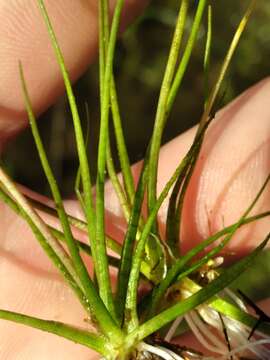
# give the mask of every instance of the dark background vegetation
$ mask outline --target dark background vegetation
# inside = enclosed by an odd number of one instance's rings
[[[145,14],[122,35],[118,42],[115,65],[115,71],[125,135],[132,163],[143,157],[151,132],[160,85],[180,0],[153,0]],[[226,79],[224,104],[248,87],[269,74],[270,34],[270,3],[266,1],[259,1],[232,63],[229,74]],[[72,130],[72,123],[65,96],[43,115],[43,120],[39,123],[43,138],[56,175],[60,183],[63,194],[68,195],[72,194],[77,165],[77,159]],[[206,29],[202,25],[189,69],[185,76],[183,85],[165,131],[164,143],[198,122],[203,105],[203,53]],[[37,156],[30,131],[26,130],[8,148],[5,155],[5,163],[18,181],[45,194],[48,190]],[[213,45],[212,49],[210,79],[213,82],[235,29],[249,1],[219,0],[213,2]],[[98,137],[98,119],[99,115],[98,102],[98,68],[95,63],[74,87],[82,119],[86,119],[85,102],[90,108],[90,130],[89,155],[93,177],[95,173],[95,162]],[[188,32],[197,1],[191,2],[190,16],[187,27]]]

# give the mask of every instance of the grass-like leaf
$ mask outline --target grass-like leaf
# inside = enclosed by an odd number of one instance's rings
[[[258,321],[258,319],[249,314],[250,313],[245,312],[238,307],[237,307],[221,298],[220,298],[215,297],[210,303],[209,301],[209,306],[229,318],[236,320],[249,327],[252,328],[255,326]],[[260,330],[264,333],[270,335],[270,324],[268,323],[264,323],[262,322],[259,326],[259,330]]]
[[[127,290],[128,284],[132,261],[134,244],[136,241],[137,234],[143,200],[145,191],[145,187],[148,174],[148,163],[146,158],[143,168],[141,171],[140,178],[138,183],[131,214],[128,227],[125,238],[122,250],[121,257],[120,266],[118,274],[117,284],[116,303],[117,303],[118,315],[122,324],[124,313],[125,303],[127,294]]]
[[[113,122],[114,130],[116,141],[119,159],[123,181],[129,203],[133,204],[135,189],[134,181],[132,173],[128,154],[127,150],[123,131],[121,121],[120,111],[118,102],[115,82],[112,76],[111,87],[111,103]]]
[[[54,334],[90,348],[105,356],[106,356],[109,351],[113,351],[110,346],[107,340],[103,336],[65,324],[60,322],[40,319],[35,317],[29,316],[14,312],[4,310],[0,310],[0,318],[6,320],[21,324],[50,333]]]
[[[189,160],[179,175],[177,180],[175,184],[171,195],[169,201],[166,223],[166,240],[172,252],[176,257],[180,255],[180,250],[181,244],[179,240],[181,217],[181,213],[183,205],[184,197],[186,191],[198,157],[200,152],[204,137],[209,124],[209,122],[205,124],[205,125],[197,135],[190,149],[187,154]]]
[[[189,0],[182,0],[179,11],[174,33],[167,63],[162,83],[159,98],[151,143],[149,159],[149,171],[148,194],[148,207],[151,212],[156,200],[156,190],[157,174],[158,158],[162,135],[167,117],[167,107],[168,99],[174,75],[184,30],[184,26],[186,21],[187,11]]]
[[[97,278],[98,280],[100,293],[103,300],[110,311],[116,317],[110,282],[108,263],[106,255],[105,236],[105,229],[104,218],[105,214],[104,191],[105,178],[107,145],[108,133],[109,111],[111,80],[112,69],[115,46],[119,25],[122,8],[124,3],[123,0],[118,0],[115,9],[110,34],[106,56],[104,72],[104,76],[101,95],[101,115],[99,139],[98,150],[97,170],[96,191],[96,243],[98,254]]]
[[[252,0],[249,5],[247,10],[239,24],[236,30],[232,40],[229,48],[223,62],[217,79],[208,99],[207,105],[200,121],[200,127],[202,127],[206,121],[207,121],[216,100],[222,84],[226,75],[228,68],[230,64],[235,51],[239,43],[241,37],[245,29],[249,19],[255,6],[256,0]]]
[[[207,16],[208,14],[207,21],[207,32],[205,48],[204,59],[203,68],[204,66],[204,96],[205,106],[207,105],[209,93],[209,78],[210,58],[211,53],[212,37],[212,6],[208,4],[208,9]]]
[[[190,33],[185,49],[177,70],[170,92],[168,99],[166,112],[169,114],[171,110],[180,87],[185,73],[187,69],[190,59],[192,51],[195,45],[200,25],[201,25],[202,18],[207,2],[206,0],[199,0],[196,13],[194,19],[192,23],[192,27]]]

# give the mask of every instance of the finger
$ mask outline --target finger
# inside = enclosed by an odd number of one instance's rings
[[[26,119],[21,91],[18,68],[18,60],[22,62],[27,83],[35,111],[39,113],[49,106],[63,90],[63,83],[61,77],[44,23],[37,5],[37,0],[23,1],[18,0],[12,1],[1,0],[0,5],[0,16],[1,20],[0,27],[0,61],[1,65],[0,70],[1,85],[0,90],[0,140],[4,141],[25,126]],[[97,0],[83,1],[71,0],[61,0],[57,1],[47,0],[45,3],[65,57],[66,64],[73,81],[83,73],[89,63],[95,59],[97,51],[98,23],[98,4]],[[124,9],[122,27],[132,20],[144,7],[148,0],[126,0]],[[111,1],[112,8],[115,1]]]
[[[267,105],[270,93],[270,81],[268,79],[261,82],[244,93],[224,109],[217,114],[216,119],[207,133],[200,156],[186,194],[183,213],[181,239],[184,252],[206,237],[237,221],[251,203],[255,197],[269,173],[270,157],[270,146],[269,142],[270,134],[270,111]],[[177,165],[188,149],[194,137],[196,129],[194,128],[165,146],[162,151],[160,159],[159,176],[159,182],[158,186],[160,191]],[[244,227],[237,232],[227,249],[241,255],[248,252],[260,243],[269,231],[269,218]],[[269,210],[270,191],[268,186],[252,212],[253,214]],[[165,221],[166,213],[165,205],[162,210],[161,220]]]

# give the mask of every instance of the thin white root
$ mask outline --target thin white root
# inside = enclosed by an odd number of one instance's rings
[[[170,342],[172,338],[173,338],[176,331],[178,327],[183,319],[183,316],[179,316],[181,317],[176,318],[174,322],[172,324],[164,339],[165,341]]]
[[[260,347],[263,345],[270,344],[270,339],[260,339],[260,340],[252,342],[247,342],[244,344],[233,350],[228,352],[219,358],[219,359],[224,360],[231,359],[231,357],[239,353],[247,350],[251,351],[255,349],[253,348]],[[269,359],[269,355],[270,354],[266,355],[259,354],[260,357],[258,359],[264,360],[268,360]],[[213,360],[216,358],[212,357],[204,357],[203,360]]]
[[[158,346],[155,346],[142,342],[137,346],[137,350],[141,352],[148,352],[156,355],[166,360],[185,360],[185,359],[166,348]]]
[[[195,336],[202,345],[207,349],[212,352],[220,354],[224,354],[224,350],[225,351],[227,350],[223,348],[222,349],[218,347],[218,345],[210,343],[204,336],[203,334],[210,331],[209,330],[205,325],[205,329],[201,332],[201,331],[197,326],[195,322],[194,324],[193,318],[189,315],[191,314],[188,314],[184,316],[190,328]]]

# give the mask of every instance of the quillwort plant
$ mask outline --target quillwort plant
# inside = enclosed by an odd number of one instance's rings
[[[125,0],[117,0],[113,16],[109,19],[108,0],[99,0],[99,72],[100,94],[100,125],[95,192],[94,198],[86,148],[87,139],[83,131],[69,76],[61,50],[43,0],[37,0],[65,85],[73,122],[79,162],[75,192],[84,215],[85,221],[70,216],[65,209],[59,188],[52,172],[38,129],[21,62],[19,68],[26,109],[39,157],[51,190],[54,206],[49,207],[24,195],[3,169],[0,169],[0,196],[13,210],[27,222],[41,246],[74,293],[84,310],[86,321],[92,325],[84,328],[0,309],[0,321],[8,320],[60,336],[93,350],[106,359],[164,359],[169,360],[192,359],[230,359],[247,358],[270,359],[268,317],[241,291],[233,291],[230,286],[253,262],[266,246],[270,235],[263,239],[258,247],[240,260],[229,266],[223,266],[226,256],[223,250],[240,227],[268,216],[270,211],[251,216],[252,210],[269,182],[268,176],[253,200],[238,221],[213,234],[184,254],[181,250],[181,223],[184,199],[209,126],[215,117],[216,110],[222,99],[222,85],[232,58],[255,5],[255,0],[251,2],[236,30],[213,86],[208,79],[212,39],[212,7],[206,0],[196,0],[194,17],[189,32],[186,25],[190,4],[190,0],[179,0],[179,9],[157,105],[153,132],[146,152],[138,182],[134,182],[124,136],[113,71],[114,56],[121,14]],[[157,192],[158,163],[163,132],[187,70],[204,14],[208,19],[204,58],[205,86],[205,104],[193,143],[161,192]],[[126,224],[125,238],[121,244],[105,232],[105,186],[107,173],[121,205]],[[174,339],[187,331],[191,331],[201,345],[202,352],[181,345]],[[111,152],[109,133],[110,122],[113,127],[122,175],[121,179],[117,174]],[[166,198],[168,203],[165,235],[161,232],[158,220],[159,211]],[[46,223],[41,216],[42,212],[48,213],[59,221],[60,230]],[[77,228],[87,234],[88,240],[86,244],[75,236]],[[117,276],[116,285],[112,286],[111,276],[112,268],[116,269]],[[90,256],[93,266],[93,272],[89,273],[88,262]],[[256,317],[250,307],[255,309]]]

